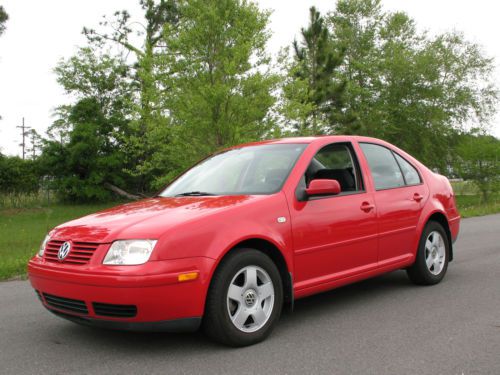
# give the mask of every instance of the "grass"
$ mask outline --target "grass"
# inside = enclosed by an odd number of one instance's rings
[[[27,193],[4,193],[0,194],[0,210],[6,208],[21,208],[44,207],[49,206],[54,203],[54,193],[46,190],[40,190],[39,192]]]
[[[500,213],[500,196],[499,194],[491,196],[488,203],[481,202],[481,197],[478,195],[457,195],[456,198],[458,208],[460,213],[463,218],[478,216],[482,216],[490,214]]]
[[[491,195],[487,203],[482,202],[479,190],[475,184],[471,181],[453,181],[452,183],[453,189],[456,195],[456,199],[460,214],[464,218],[478,216],[482,216],[490,214],[500,213],[500,195],[499,193]]]
[[[27,262],[36,252],[47,231],[62,223],[81,216],[115,205],[117,203],[109,203],[100,205],[55,205],[51,207],[25,208],[12,208],[0,209],[0,280],[8,279],[16,276],[25,274]]]
[[[451,184],[456,195],[478,195],[480,194],[479,190],[475,184],[471,181],[452,181]]]

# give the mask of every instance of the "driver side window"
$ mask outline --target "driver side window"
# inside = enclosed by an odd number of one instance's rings
[[[315,156],[312,160],[305,174],[305,182],[308,187],[311,180],[318,179],[333,179],[338,181],[341,187],[341,192],[344,193],[354,192],[363,190],[363,184],[356,157],[351,145],[347,143],[335,143],[323,147]]]

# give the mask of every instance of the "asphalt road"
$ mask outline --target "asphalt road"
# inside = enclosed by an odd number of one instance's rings
[[[456,246],[455,257],[442,284],[430,287],[418,287],[410,284],[402,270],[387,275],[298,301],[294,313],[284,315],[270,338],[259,345],[241,349],[231,349],[212,343],[201,334],[137,334],[93,329],[79,326],[52,316],[39,303],[27,282],[19,281],[0,283],[0,374],[177,374],[188,373],[211,374],[452,374],[500,374],[500,215],[463,220],[461,233]]]

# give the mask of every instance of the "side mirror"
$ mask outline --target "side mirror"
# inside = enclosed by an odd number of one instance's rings
[[[335,195],[341,193],[341,188],[339,183],[337,180],[329,179],[316,179],[311,181],[308,188],[306,188],[305,192],[307,196],[328,195]]]

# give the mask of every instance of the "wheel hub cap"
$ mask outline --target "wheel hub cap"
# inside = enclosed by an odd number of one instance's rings
[[[443,238],[439,232],[433,231],[428,235],[425,246],[425,261],[428,268],[430,272],[434,275],[440,274],[444,267],[446,254],[445,242]]]
[[[244,300],[247,307],[252,307],[255,303],[257,298],[256,294],[254,290],[249,290],[245,292],[244,296]]]
[[[249,333],[257,331],[263,327],[271,316],[273,311],[275,294],[273,283],[269,275],[263,268],[253,265],[249,265],[236,272],[228,288],[227,295],[227,310],[231,321],[238,330]]]

